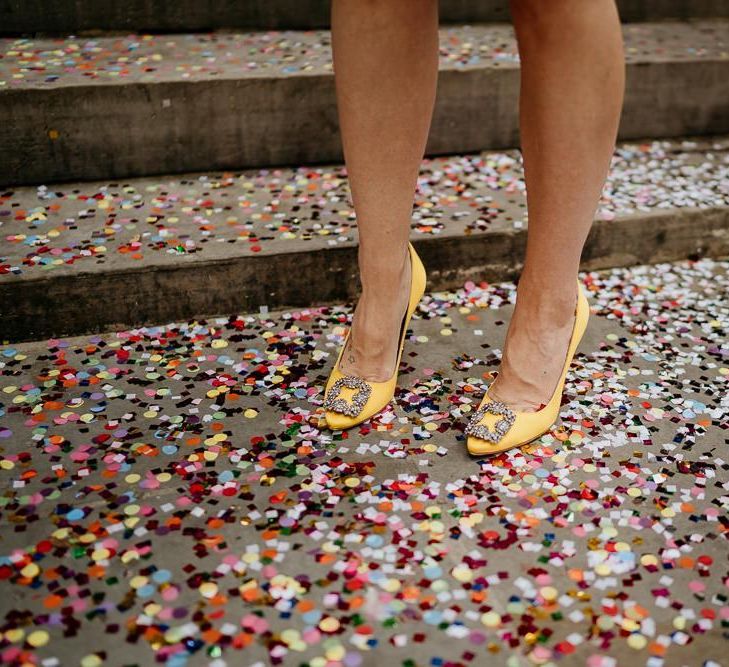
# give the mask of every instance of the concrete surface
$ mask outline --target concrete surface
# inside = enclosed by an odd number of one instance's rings
[[[603,667],[720,667],[724,662],[729,621],[726,590],[729,262],[704,261],[583,275],[594,314],[568,377],[560,424],[532,446],[489,461],[467,456],[461,431],[496,369],[514,295],[513,284],[467,285],[455,292],[427,294],[410,326],[395,402],[370,423],[348,433],[330,432],[320,423],[322,390],[351,312],[340,306],[172,324],[156,328],[0,347],[0,578],[0,662],[10,665],[199,665],[348,667],[457,665]]]
[[[0,143],[5,157],[0,164],[0,184],[23,184],[136,176],[252,166],[332,162],[342,160],[329,51],[329,35],[327,31],[289,32],[0,40]],[[658,137],[729,132],[729,96],[725,93],[729,71],[729,21],[716,20],[685,23],[667,22],[625,25],[628,72],[627,95],[620,130],[621,138]],[[511,28],[502,24],[442,28],[438,101],[427,150],[431,154],[448,154],[517,145],[518,58]]]
[[[358,291],[356,268],[356,222],[343,166],[247,171],[240,174],[206,174],[16,189],[0,198],[0,340],[29,340],[224,313],[342,301],[353,297]],[[707,140],[661,141],[619,145],[583,258],[586,269],[729,254],[729,138]],[[428,267],[430,289],[450,289],[467,281],[512,279],[521,267],[527,226],[523,176],[518,151],[507,151],[435,158],[423,162],[414,206],[411,237]]]
[[[265,29],[322,28],[329,26],[329,2],[322,0],[220,0],[204,3],[195,0],[128,0],[124,2],[107,0],[0,0],[0,34],[37,33],[74,33],[104,30],[149,31],[195,31],[226,28]],[[622,21],[723,17],[729,17],[729,5],[723,0],[617,0]],[[440,17],[443,22],[488,22],[509,20],[507,0],[440,0]]]

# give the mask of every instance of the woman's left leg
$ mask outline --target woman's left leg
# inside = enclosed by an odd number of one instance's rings
[[[526,179],[529,222],[525,264],[518,286],[516,307],[508,330],[499,374],[488,393],[519,411],[531,411],[548,402],[560,377],[574,320],[577,275],[580,256],[594,216],[614,148],[624,88],[624,63],[621,30],[614,0],[510,0],[520,53],[522,78],[520,108],[521,143]]]

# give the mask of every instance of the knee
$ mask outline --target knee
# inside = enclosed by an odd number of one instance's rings
[[[566,4],[561,0],[509,0],[510,12],[515,23],[522,23],[526,25],[539,26],[547,26],[556,22],[552,18],[555,14],[555,9],[559,9],[559,5]]]
[[[614,17],[617,21],[617,13],[615,0],[591,0],[587,2],[583,0],[509,0],[510,10],[513,21],[518,31],[536,35],[542,38],[563,35],[571,30],[578,30],[586,25],[590,25]]]
[[[559,40],[565,29],[564,16],[557,6],[565,4],[564,0],[510,0],[509,4],[512,19],[521,47],[530,47],[530,45],[543,48],[554,41]],[[580,3],[585,0],[576,0]]]

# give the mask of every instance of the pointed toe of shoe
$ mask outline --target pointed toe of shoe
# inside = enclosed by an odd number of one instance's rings
[[[468,436],[466,445],[470,454],[479,456],[497,454],[515,448],[521,447],[537,439],[550,429],[558,417],[558,410],[557,406],[552,405],[538,412],[514,412],[514,421],[507,431],[495,443],[475,436]],[[490,398],[486,397],[484,403],[489,402]]]
[[[325,416],[328,427],[334,430],[343,430],[351,428],[368,420],[374,416],[386,407],[390,401],[394,393],[394,381],[383,383],[371,383],[372,391],[371,395],[361,411],[356,417],[351,417],[332,411],[326,411]]]
[[[328,427],[333,430],[345,430],[357,424],[359,420],[331,411],[327,411],[325,414],[325,419]]]
[[[533,430],[530,432],[520,432],[508,433],[504,436],[496,443],[486,441],[476,437],[468,437],[467,442],[467,449],[470,454],[477,456],[492,455],[504,452],[508,450],[520,447],[534,440],[543,434],[545,431]]]
[[[469,436],[467,439],[467,449],[470,455],[479,456],[497,452],[499,448],[495,444],[482,440],[479,438]]]

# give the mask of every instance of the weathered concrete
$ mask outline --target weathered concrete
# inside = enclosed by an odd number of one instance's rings
[[[194,0],[104,0],[0,0],[0,34],[45,33],[51,34],[89,32],[101,30],[147,31],[195,31],[226,28],[249,29],[294,29],[320,28],[329,26],[329,3],[325,0],[220,0],[204,3]],[[729,17],[729,5],[723,0],[617,0],[622,21],[637,21],[686,18]],[[478,22],[503,21],[509,19],[508,4],[505,0],[440,0],[441,22]]]
[[[256,310],[260,307],[302,307],[351,299],[357,294],[356,247],[351,244],[339,248],[310,251],[303,246],[299,252],[234,257],[216,260],[179,259],[173,264],[144,266],[138,269],[100,272],[81,271],[74,274],[50,274],[45,277],[0,284],[0,317],[2,321],[2,338],[11,341],[40,339],[54,336],[103,331],[190,318]],[[596,221],[586,246],[582,268],[596,269],[675,260],[690,257],[721,257],[729,255],[729,207],[716,209],[667,211],[609,221]],[[521,267],[527,231],[494,230],[465,236],[413,240],[428,270],[428,288],[434,290],[454,288],[468,280],[498,281],[514,278]]]
[[[269,37],[247,35],[202,39],[199,44],[184,35],[141,40],[130,49],[129,39],[101,38],[95,41],[91,70],[65,66],[57,58],[43,69],[33,60],[21,66],[24,78],[14,79],[22,55],[0,60],[0,78],[8,81],[0,91],[0,142],[4,158],[0,164],[0,183],[17,184],[133,176],[213,169],[232,169],[258,165],[313,163],[341,160],[341,155],[327,32],[283,34],[283,56],[271,64]],[[729,132],[729,97],[725,92],[729,73],[729,20],[703,23],[634,24],[625,27],[628,67],[628,87],[620,131],[621,138],[658,137]],[[444,30],[438,98],[427,150],[429,154],[446,154],[517,145],[518,61],[511,29],[503,26],[478,26]],[[59,49],[59,43],[36,41],[30,44],[5,41],[4,50],[18,53]],[[114,76],[120,57],[130,58],[124,77]],[[254,62],[254,69],[244,68],[248,57]]]
[[[331,166],[131,179],[117,183],[80,183],[44,188],[27,187],[7,192],[0,203],[0,316],[0,339],[23,340],[257,309],[261,306],[302,306],[346,300],[356,295],[356,219],[343,166]],[[585,268],[603,268],[703,256],[729,256],[729,137],[712,139],[619,144],[583,259]],[[523,174],[517,150],[435,158],[423,161],[413,210],[411,238],[424,255],[431,289],[442,289],[473,281],[514,278],[521,266],[527,227]]]
[[[497,367],[514,295],[513,284],[425,296],[409,328],[395,399],[376,419],[346,433],[329,431],[321,421],[323,388],[352,312],[343,306],[201,322],[181,322],[156,329],[0,347],[0,484],[3,653],[10,664],[223,666],[348,664],[363,667],[446,664],[497,667],[615,665],[622,667],[719,667],[726,651],[726,568],[729,263],[701,263],[586,275],[593,315],[569,373],[559,422],[535,444],[492,460],[468,456],[462,431]]]

